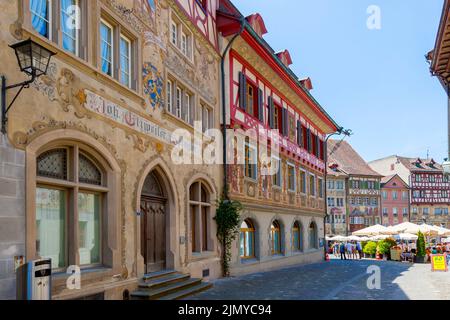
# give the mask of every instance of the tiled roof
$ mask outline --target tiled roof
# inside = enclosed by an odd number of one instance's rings
[[[396,176],[398,174],[394,174],[392,175],[383,177],[381,180],[381,184],[385,184],[389,182],[392,178]]]
[[[436,172],[440,172],[443,170],[441,164],[437,163],[432,159],[406,158],[408,157],[398,157],[398,159],[408,170],[413,171],[419,171]]]
[[[354,150],[348,142],[335,140],[330,140],[328,143],[328,163],[333,163],[334,162],[338,164],[340,169],[344,172],[349,175],[357,175],[368,176],[381,177],[381,175],[370,168],[363,158]]]
[[[386,176],[381,179],[381,187],[384,187],[387,183],[393,179],[393,178],[398,177],[398,179],[406,186],[404,187],[408,187],[408,185],[398,174],[394,174],[392,175]]]
[[[346,173],[341,171],[342,170],[337,169],[336,171],[329,168],[328,167],[327,174],[327,175],[332,176],[337,178],[341,177],[344,178],[348,176]]]

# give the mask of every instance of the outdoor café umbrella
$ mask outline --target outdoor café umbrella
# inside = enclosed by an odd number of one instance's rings
[[[404,233],[405,231],[406,230],[411,229],[409,230],[414,230],[419,227],[418,225],[410,222],[404,222],[402,223],[389,228],[393,231],[395,231],[398,233]]]
[[[398,231],[394,226],[390,226],[385,229],[387,230],[381,231],[381,234],[386,235],[396,235],[400,233],[399,229]]]
[[[404,230],[403,229],[403,233],[415,234],[416,236],[419,232],[419,231],[423,233],[426,236],[437,236],[439,233],[439,231],[434,227],[430,225],[424,224],[420,225],[414,225],[410,226]]]
[[[370,239],[374,241],[379,241],[384,240],[390,237],[389,235],[377,235],[370,238]]]
[[[347,237],[347,240],[350,241],[364,241],[360,238],[362,237],[355,236],[354,235]]]
[[[352,233],[352,235],[359,236],[371,236],[380,235],[384,230],[385,232],[387,228],[383,226],[378,224]]]
[[[450,229],[442,228],[444,227],[434,226],[434,228],[438,231],[438,235],[441,236],[450,236]]]
[[[416,235],[411,234],[407,233],[401,233],[397,235],[398,239],[406,241],[414,241],[418,239],[418,236]]]

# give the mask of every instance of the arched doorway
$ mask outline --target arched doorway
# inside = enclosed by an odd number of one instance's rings
[[[166,269],[166,228],[168,220],[167,193],[163,186],[159,173],[154,170],[147,177],[144,184],[141,196],[141,211],[143,223],[141,225],[141,253],[144,258],[145,272],[148,273],[160,271]]]

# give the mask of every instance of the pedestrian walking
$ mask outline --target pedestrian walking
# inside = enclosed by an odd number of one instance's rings
[[[353,259],[353,246],[351,242],[348,242],[346,245],[347,257],[349,257],[349,259]]]
[[[347,260],[346,256],[345,252],[346,254],[346,247],[344,243],[342,242],[339,247],[340,252],[341,260]]]
[[[356,249],[359,255],[359,260],[363,259],[362,258],[362,247],[361,242],[357,242],[356,245]]]
[[[339,255],[339,244],[338,242],[334,242],[333,245],[333,253],[335,257],[338,257]]]

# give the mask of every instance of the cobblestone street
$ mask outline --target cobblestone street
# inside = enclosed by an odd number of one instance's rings
[[[430,264],[417,264],[413,265],[406,263],[375,261],[364,260],[360,261],[347,261],[333,260],[329,262],[296,267],[264,273],[250,275],[228,279],[222,279],[214,281],[214,286],[211,290],[195,296],[190,299],[197,300],[217,300],[221,299],[230,300],[363,300],[450,300],[450,273],[431,272]],[[381,272],[381,290],[368,290],[367,281],[370,276],[367,272],[367,268],[372,265],[380,266]]]

